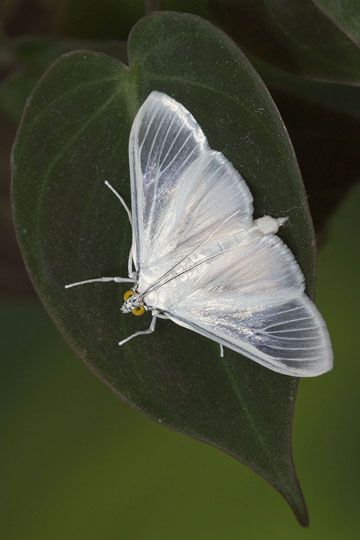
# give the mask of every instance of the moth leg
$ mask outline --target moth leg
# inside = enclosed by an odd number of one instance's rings
[[[117,283],[128,282],[134,283],[136,281],[135,280],[131,278],[113,277],[99,277],[101,278],[90,279],[72,283],[65,285],[65,289],[75,287],[80,285],[98,282],[106,283],[104,282],[113,282]]]
[[[118,199],[122,205],[126,212],[128,216],[130,223],[131,225],[132,223],[132,217],[130,209],[129,209],[124,200],[121,196],[115,189],[108,181],[104,181],[105,185],[111,190]]]
[[[223,345],[219,343],[220,351],[220,358],[223,358],[224,356],[224,349]]]
[[[156,315],[157,318],[165,319],[169,319],[167,315],[161,312],[156,309],[153,309],[152,311],[152,315]]]
[[[157,316],[155,313],[152,318],[151,323],[149,329],[142,331],[135,332],[135,333],[129,336],[123,340],[119,342],[119,346],[123,345],[124,344],[130,340],[138,336],[143,335],[151,334],[155,329]]]

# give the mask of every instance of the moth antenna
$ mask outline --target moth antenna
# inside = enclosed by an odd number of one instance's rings
[[[111,190],[121,203],[127,214],[130,222],[131,225],[132,223],[132,215],[130,210],[127,205],[125,201],[122,197],[108,181],[105,181],[104,184]]]

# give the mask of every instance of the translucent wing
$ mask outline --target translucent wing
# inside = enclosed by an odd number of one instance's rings
[[[271,304],[246,307],[239,302],[223,303],[219,309],[212,304],[192,305],[190,311],[176,310],[175,314],[169,314],[170,318],[178,324],[187,327],[277,372],[291,376],[304,377],[319,375],[328,371],[332,368],[332,358],[331,347],[325,324],[315,306],[304,294],[303,296],[284,302],[275,302]]]
[[[152,92],[137,113],[131,131],[129,148],[132,194],[132,206],[135,264],[140,273],[139,280],[143,290],[161,276],[207,238],[210,231],[213,242],[228,235],[235,225],[240,229],[253,219],[252,197],[246,184],[239,174],[223,155],[210,149],[204,134],[191,114],[180,104],[165,94]]]
[[[150,293],[146,300],[165,312],[175,322],[210,338],[246,356],[275,371],[292,376],[315,376],[330,370],[332,366],[332,351],[325,323],[315,306],[304,293],[303,276],[292,254],[278,237],[273,235],[257,236],[252,231],[240,242],[234,242],[232,246],[203,262]]]
[[[303,276],[292,254],[276,235],[279,221],[269,217],[253,221],[252,197],[244,180],[222,154],[211,150],[203,133],[194,118],[183,106],[164,94],[153,92],[142,105],[133,123],[129,147],[132,194],[132,207],[135,263],[139,273],[138,288],[148,307],[162,310],[175,322],[206,336],[280,373],[297,376],[312,376],[328,371],[332,365],[331,347],[325,324],[316,308],[304,293]]]

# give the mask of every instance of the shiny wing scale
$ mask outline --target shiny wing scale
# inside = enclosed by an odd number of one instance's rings
[[[131,130],[129,151],[132,192],[132,205],[135,252],[134,256],[136,265],[140,273],[140,280],[144,285],[154,281],[211,235],[212,242],[229,235],[235,225],[239,228],[244,227],[243,222],[251,222],[253,209],[251,194],[244,180],[222,154],[211,150],[202,131],[193,117],[184,107],[168,96],[157,92],[152,92],[140,109],[135,119]]]

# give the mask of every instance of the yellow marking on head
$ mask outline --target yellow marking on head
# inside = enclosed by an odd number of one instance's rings
[[[134,291],[131,289],[125,292],[123,297],[126,302],[130,297],[132,297],[134,295]]]
[[[136,316],[142,316],[145,312],[145,307],[140,305],[132,309],[132,314]]]

